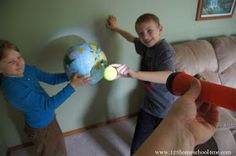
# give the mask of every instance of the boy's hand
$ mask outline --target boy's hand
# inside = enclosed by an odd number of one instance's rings
[[[77,73],[73,74],[73,75],[71,79],[70,83],[73,88],[77,88],[81,86],[83,86],[89,84],[90,78],[91,77],[87,76],[82,77]]]
[[[107,23],[106,24],[107,28],[108,28],[113,31],[115,30],[116,27],[117,29],[117,18],[114,16],[109,16],[107,19]]]
[[[116,79],[120,78],[121,77],[129,77],[129,73],[128,73],[130,69],[129,68],[126,64],[111,64],[110,66],[114,67],[117,71],[117,78]]]
[[[136,78],[137,73],[138,72],[131,69],[125,64],[111,64],[110,66],[114,67],[114,69],[115,67],[118,73],[117,79],[121,77],[125,77]]]

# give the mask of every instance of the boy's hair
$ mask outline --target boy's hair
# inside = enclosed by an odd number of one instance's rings
[[[159,18],[155,15],[150,13],[146,13],[138,17],[135,23],[135,28],[138,24],[139,25],[145,22],[153,20],[151,21],[153,21],[159,26],[160,26],[160,22]]]
[[[16,47],[18,46],[16,46],[12,43],[9,41],[0,39],[0,60],[4,57],[4,53],[6,50],[13,49],[19,52],[19,49]]]

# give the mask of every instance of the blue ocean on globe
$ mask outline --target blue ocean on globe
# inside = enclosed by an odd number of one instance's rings
[[[81,43],[83,44],[72,45],[74,46],[70,47],[64,57],[64,68],[68,78],[72,78],[71,77],[73,73],[78,73],[82,76],[88,75],[91,79],[90,84],[95,84],[103,78],[104,69],[107,64],[107,59],[105,54],[100,48],[99,49],[95,43]]]

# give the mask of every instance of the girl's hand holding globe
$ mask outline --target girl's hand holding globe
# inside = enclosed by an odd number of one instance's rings
[[[104,70],[104,69],[107,64],[107,59],[104,52],[99,48],[98,48],[96,44],[92,43],[86,43],[85,41],[85,43],[74,45],[68,49],[68,51],[64,57],[64,68],[66,72],[69,79],[71,79],[71,78],[74,73],[78,73],[81,77],[87,76],[87,74],[90,78],[89,84],[95,84],[103,78]],[[86,78],[85,81],[86,83]]]
[[[90,77],[88,76],[81,77],[78,73],[74,73],[71,77],[70,83],[73,88],[75,89],[81,86],[82,86],[86,85],[90,83]]]

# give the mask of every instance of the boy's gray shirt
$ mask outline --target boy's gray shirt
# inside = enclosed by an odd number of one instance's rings
[[[136,52],[142,57],[141,66],[141,70],[144,71],[175,71],[174,63],[175,59],[174,54],[174,50],[172,46],[163,39],[157,44],[152,47],[147,47],[140,42],[138,38],[137,37],[134,41]],[[156,116],[160,118],[163,118],[166,114],[169,109],[176,99],[177,97],[171,94],[167,89],[165,84],[153,83],[149,82],[145,82],[145,86],[146,90],[144,97],[144,104],[142,108],[144,111],[154,116]]]

